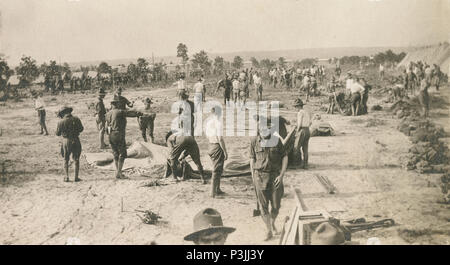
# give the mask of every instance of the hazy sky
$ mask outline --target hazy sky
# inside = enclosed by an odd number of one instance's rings
[[[2,24],[1,49],[9,58],[10,63],[16,63],[23,54],[30,55],[40,62],[52,59],[71,62],[106,59],[131,58],[142,56],[176,55],[176,47],[179,42],[187,44],[190,54],[203,49],[209,52],[222,52],[291,49],[319,47],[388,46],[403,46],[435,43],[450,39],[450,0],[1,0]]]

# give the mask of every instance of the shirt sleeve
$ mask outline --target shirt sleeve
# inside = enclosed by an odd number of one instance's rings
[[[136,111],[127,110],[129,111],[125,111],[124,113],[126,117],[136,117],[140,116],[140,112]]]
[[[61,122],[58,122],[57,127],[56,134],[57,136],[61,136]]]
[[[77,123],[78,131],[79,133],[83,132],[84,128],[80,119],[78,117],[77,119]]]

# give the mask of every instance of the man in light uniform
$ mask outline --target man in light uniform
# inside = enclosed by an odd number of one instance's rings
[[[363,87],[360,83],[359,85],[359,79],[355,79],[357,80],[351,85],[351,97],[352,107],[351,105],[352,110],[352,114],[353,116],[357,116],[359,113],[360,106],[362,105],[363,98],[362,96],[365,90],[364,85]]]

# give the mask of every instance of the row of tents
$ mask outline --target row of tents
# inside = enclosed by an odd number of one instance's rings
[[[94,79],[100,77],[103,79],[111,80],[111,74],[107,73],[99,73],[95,71],[88,71],[84,77]],[[21,75],[11,75],[8,80],[6,84],[12,86],[17,86],[20,84],[22,77]],[[84,73],[85,72],[75,72],[70,75],[70,79],[83,79]],[[45,81],[45,77],[41,73],[33,82],[32,80],[32,84],[43,84]],[[61,78],[65,79],[65,75]]]

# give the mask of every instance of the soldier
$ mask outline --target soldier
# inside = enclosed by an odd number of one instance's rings
[[[355,82],[353,82],[350,88],[351,94],[351,98],[352,106],[351,104],[352,114],[354,116],[356,116],[360,114],[360,109],[363,102],[363,97],[361,96],[365,93],[365,89],[360,83],[359,85],[360,80],[357,78]]]
[[[104,141],[105,127],[106,118],[105,117],[106,113],[106,109],[103,100],[106,94],[104,90],[100,87],[98,94],[98,100],[95,105],[96,114],[95,112],[97,128],[99,132],[100,149],[105,149],[106,145]]]
[[[253,80],[255,88],[255,92],[257,97],[257,100],[258,102],[262,100],[262,93],[263,91],[262,80],[259,73],[257,72],[256,71],[253,77]]]
[[[72,153],[72,158],[75,164],[75,182],[82,181],[79,177],[79,159],[81,154],[82,148],[79,138],[79,134],[84,130],[83,126],[79,118],[71,115],[73,108],[64,106],[57,112],[57,116],[61,118],[62,120],[58,122],[56,133],[57,136],[63,136],[63,141],[61,145],[61,154],[64,159],[64,169],[66,176],[64,179],[65,182],[69,182],[69,164],[70,156]]]
[[[48,132],[46,126],[46,116],[45,105],[41,97],[42,93],[34,93],[33,96],[35,99],[35,110],[36,110],[38,115],[40,128],[41,130],[40,134],[48,135]]]
[[[120,179],[125,178],[122,174],[122,168],[125,160],[127,156],[127,150],[125,137],[126,131],[127,117],[139,117],[144,114],[136,111],[126,110],[122,108],[123,100],[117,95],[115,95],[113,101],[111,101],[112,109],[106,114],[107,132],[109,136],[109,141],[112,149],[116,171],[115,178]]]
[[[178,81],[176,81],[173,85],[177,87],[177,96],[181,96],[179,95],[186,92],[186,84],[185,77],[184,73],[181,73],[180,72]]]
[[[287,153],[280,139],[274,135],[271,129],[261,127],[257,136],[252,138],[250,145],[250,164],[253,182],[255,186],[258,204],[262,211],[261,215],[267,229],[265,241],[269,240],[273,237],[273,233],[278,233],[275,225],[275,221],[278,215],[281,204],[281,200],[284,193],[283,180],[288,163],[288,158]],[[271,210],[269,213],[269,202],[271,205]],[[275,144],[272,144],[272,139],[275,139]]]
[[[430,101],[428,93],[428,88],[431,86],[430,77],[425,77],[421,82],[421,84],[419,94],[419,101],[422,107],[423,111],[423,115],[424,117],[428,117],[429,109],[429,105]]]
[[[151,107],[152,101],[150,98],[146,98],[144,102],[145,106],[144,111],[144,115],[140,117],[137,118],[138,122],[144,141],[147,142],[147,130],[151,140],[151,143],[154,143],[154,134],[153,136],[154,128],[154,122],[156,115],[156,113],[151,112]]]
[[[134,102],[130,102],[127,98],[122,96],[122,87],[119,87],[116,92],[115,97],[117,96],[117,97],[119,101],[119,105],[118,105],[120,109],[124,109],[125,110],[127,106],[130,108],[132,108],[134,104]]]
[[[223,139],[223,130],[221,118],[222,118],[222,110],[220,106],[216,106],[211,109],[211,115],[206,123],[205,129],[205,133],[208,139],[209,143],[209,150],[208,154],[212,161],[213,165],[212,178],[211,176],[212,181],[211,198],[225,193],[220,189],[220,179],[223,172],[224,164],[225,160],[227,160],[228,156],[224,140]]]
[[[298,154],[299,160],[303,163],[302,166],[304,169],[308,169],[308,149],[309,145],[310,133],[309,127],[310,127],[312,123],[311,114],[307,111],[303,109],[303,102],[299,97],[294,103],[295,108],[299,109],[297,116],[297,125],[295,134],[294,153]],[[301,155],[302,152],[303,158]]]
[[[240,93],[241,85],[239,81],[237,76],[235,76],[233,82],[232,81],[233,91],[233,98],[235,105],[236,105],[239,98]]]
[[[178,133],[171,131],[167,133],[165,138],[167,146],[170,148],[170,152],[168,160],[168,165],[171,169],[174,177],[178,180],[182,179],[182,172],[180,172],[180,168],[179,163],[185,159],[185,157],[189,155],[197,166],[201,176],[202,184],[208,184],[204,176],[203,167],[200,158],[200,151],[197,143],[194,136],[184,136],[177,132]]]

